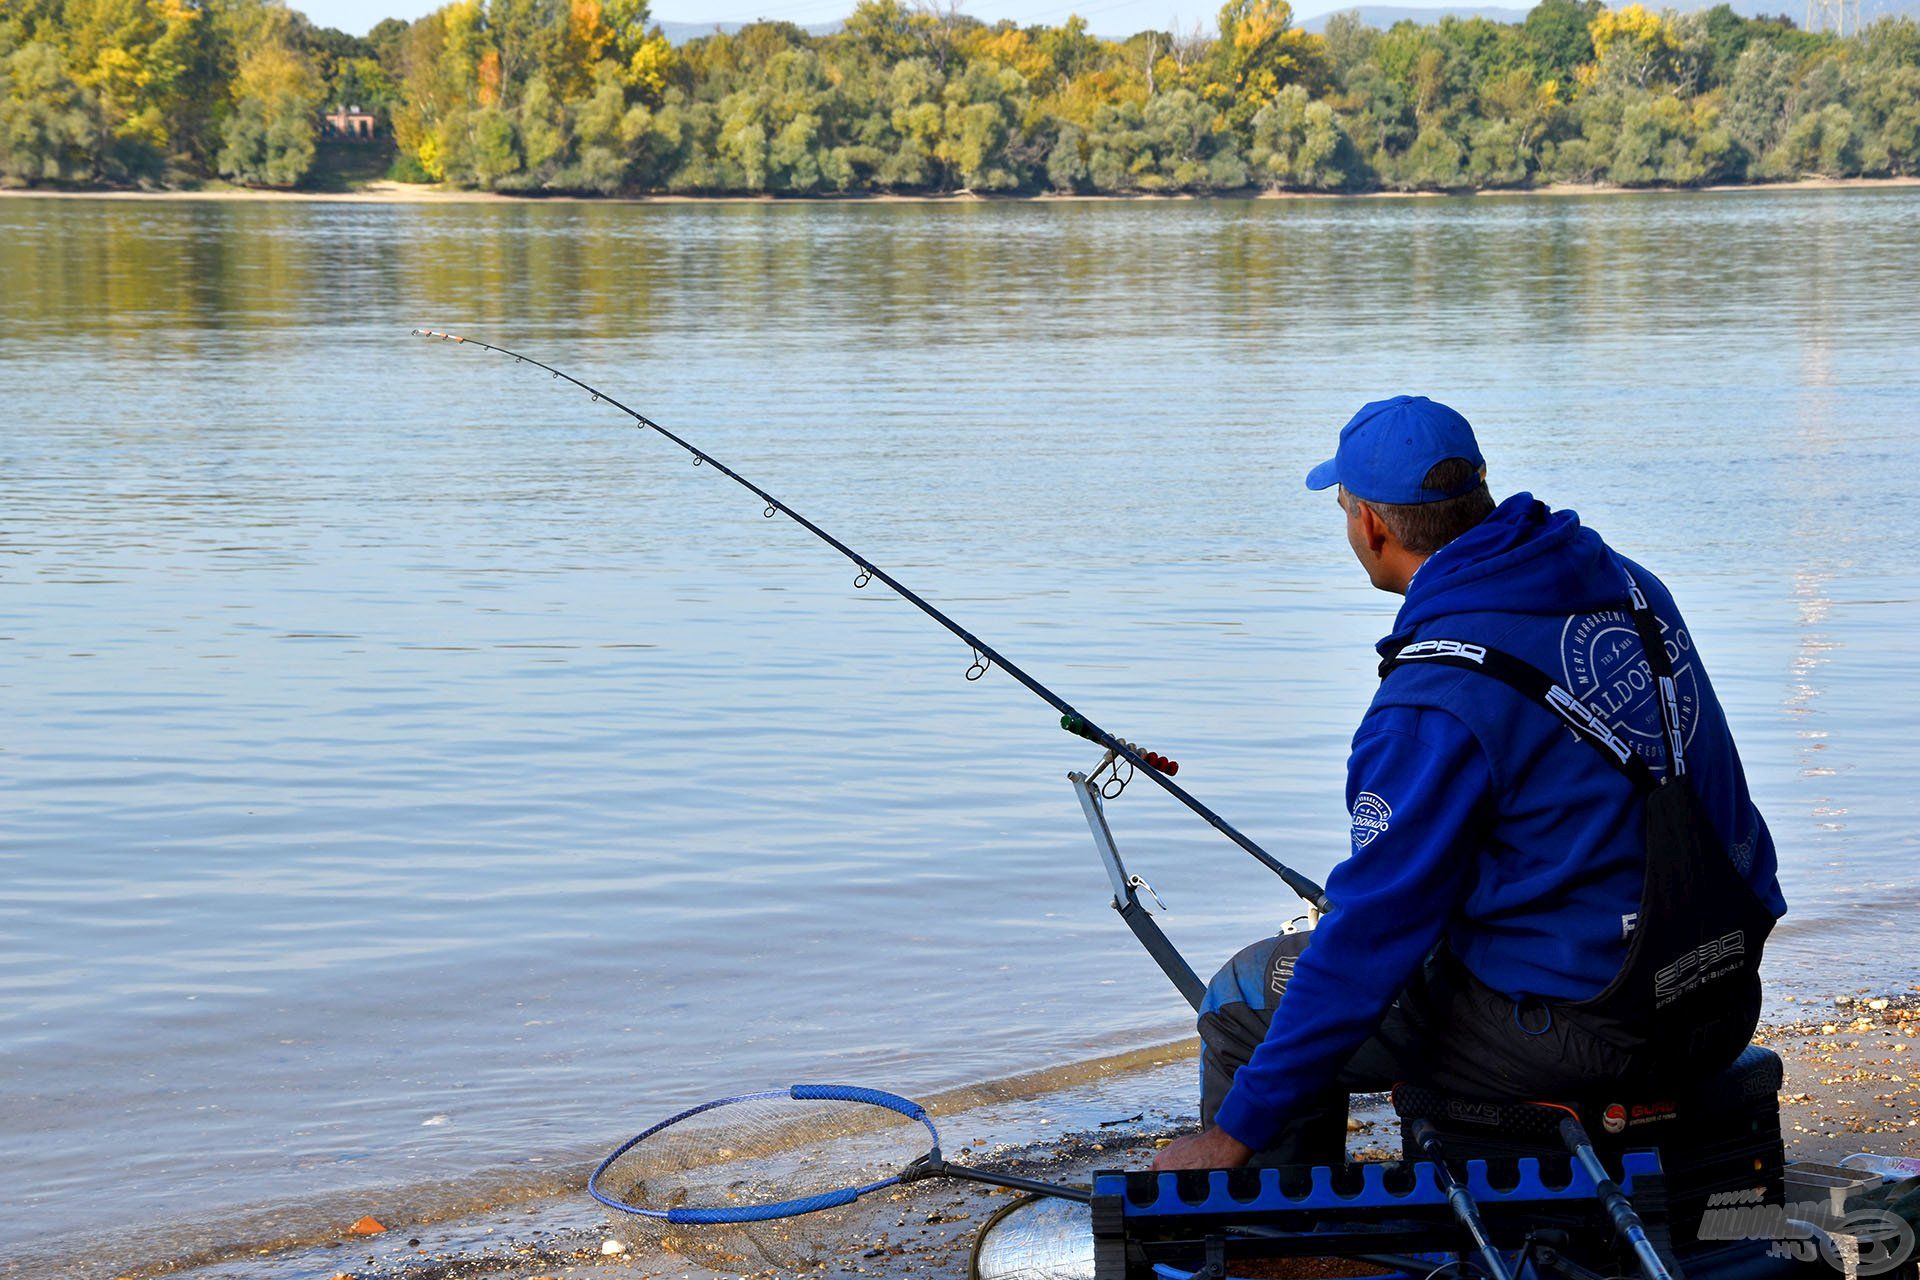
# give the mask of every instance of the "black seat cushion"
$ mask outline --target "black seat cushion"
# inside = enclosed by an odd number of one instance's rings
[[[1669,1090],[1647,1085],[1623,1085],[1596,1089],[1581,1096],[1544,1098],[1535,1103],[1467,1097],[1419,1085],[1401,1085],[1393,1091],[1394,1108],[1403,1120],[1428,1119],[1442,1130],[1466,1135],[1481,1134],[1511,1142],[1559,1148],[1558,1124],[1565,1109],[1576,1112],[1599,1148],[1656,1144],[1668,1129],[1718,1128],[1748,1112],[1758,1119],[1775,1113],[1785,1070],[1779,1056],[1763,1046],[1750,1045],[1719,1075],[1686,1088]]]

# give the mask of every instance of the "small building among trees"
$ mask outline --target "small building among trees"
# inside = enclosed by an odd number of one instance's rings
[[[359,106],[336,106],[324,116],[322,123],[322,135],[325,140],[352,143],[369,143],[375,140],[377,133],[377,117]]]

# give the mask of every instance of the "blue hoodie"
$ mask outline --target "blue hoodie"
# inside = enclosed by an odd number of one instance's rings
[[[1514,998],[1579,1000],[1596,994],[1620,971],[1641,889],[1645,855],[1640,800],[1617,772],[1550,713],[1485,674],[1438,666],[1409,666],[1382,682],[1352,742],[1347,785],[1352,851],[1328,879],[1335,911],[1318,925],[1275,1012],[1266,1040],[1238,1073],[1216,1116],[1218,1127],[1256,1150],[1270,1145],[1282,1118],[1332,1082],[1430,951],[1443,940],[1480,980]],[[1664,584],[1613,551],[1571,511],[1553,511],[1523,492],[1502,503],[1484,522],[1435,553],[1416,573],[1382,654],[1415,638],[1453,638],[1491,645],[1537,666],[1576,695],[1638,749],[1657,777],[1665,773],[1658,706],[1627,604],[1627,573],[1643,587],[1660,622],[1679,685],[1689,773],[1729,854],[1776,917],[1785,912],[1771,835],[1752,801],[1729,729],[1688,630]]]

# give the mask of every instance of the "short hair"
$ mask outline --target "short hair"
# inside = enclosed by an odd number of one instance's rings
[[[1482,476],[1477,486],[1457,496],[1419,504],[1385,504],[1342,492],[1372,509],[1402,545],[1415,554],[1430,555],[1483,521],[1496,507],[1482,469],[1465,459],[1451,457],[1433,465],[1422,479],[1423,490],[1454,493],[1472,482],[1476,474]]]

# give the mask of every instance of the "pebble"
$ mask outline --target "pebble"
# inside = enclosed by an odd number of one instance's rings
[[[627,1246],[618,1239],[608,1238],[601,1244],[600,1251],[602,1255],[611,1256],[622,1254],[627,1251]]]
[[[383,1224],[370,1215],[365,1215],[353,1223],[348,1229],[351,1234],[363,1236],[368,1236],[380,1234],[388,1230]]]
[[[1885,998],[1875,998],[1867,1002],[1867,1006],[1870,1010],[1877,1011],[1882,1011],[1889,1007],[1889,1000]]]

